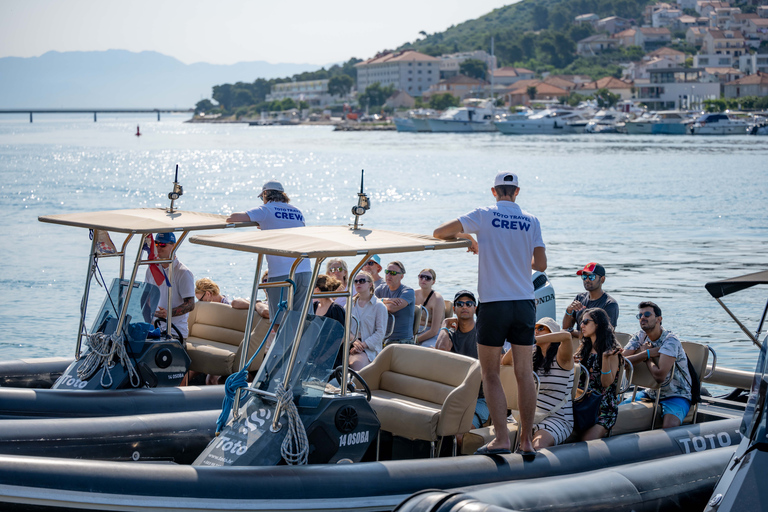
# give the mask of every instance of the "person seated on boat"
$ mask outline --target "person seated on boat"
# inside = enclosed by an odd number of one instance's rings
[[[478,335],[475,318],[478,305],[474,294],[467,290],[461,290],[454,295],[453,307],[456,317],[444,318],[438,337],[436,349],[451,352],[478,359],[477,341]],[[479,428],[486,424],[489,418],[489,410],[486,402],[481,382],[479,393],[472,424],[473,428]],[[457,441],[461,442],[461,438],[457,435]]]
[[[442,295],[432,289],[433,284],[436,282],[436,274],[434,270],[426,268],[419,273],[418,278],[419,289],[415,290],[415,305],[419,306],[423,305],[427,310],[429,315],[427,324],[428,328],[417,338],[417,344],[431,348],[435,346],[439,332],[445,318],[445,304]],[[422,317],[421,325],[425,326],[425,319]]]
[[[591,393],[599,393],[601,397],[597,412],[596,423],[578,434],[580,440],[593,440],[605,437],[616,422],[618,411],[619,399],[618,395],[620,355],[622,349],[616,339],[608,314],[602,308],[590,308],[582,312],[580,325],[582,340],[574,360],[581,363],[589,373],[589,389]]]
[[[539,378],[540,384],[536,413],[538,422],[534,424],[533,446],[536,450],[561,444],[570,436],[573,430],[572,395],[574,376],[573,345],[571,341],[571,333],[561,330],[559,324],[551,317],[543,317],[535,323],[535,336],[536,342],[533,352],[533,368]],[[513,360],[510,350],[502,357],[502,365],[513,365]],[[541,419],[540,415],[547,415]]]
[[[195,306],[195,281],[192,272],[174,256],[172,269],[171,298],[171,307],[172,325],[177,329],[183,340],[188,337],[188,316]],[[171,276],[169,271],[170,263],[161,264],[165,277],[158,282],[152,271],[152,267],[147,268],[145,282],[155,283],[160,289],[160,298],[158,307],[154,314],[155,318],[160,319],[163,329],[165,329],[165,320],[168,315],[167,309],[168,299],[168,280]],[[158,260],[168,260],[176,244],[176,238],[174,233],[158,233],[154,239],[157,252]]]
[[[622,355],[635,365],[645,364],[657,382],[663,383],[674,367],[674,373],[671,381],[660,389],[660,401],[662,416],[662,429],[680,426],[691,408],[691,389],[692,381],[688,366],[688,360],[679,338],[662,326],[662,313],[659,306],[649,300],[638,304],[638,318],[641,330],[632,337],[624,349]],[[656,400],[656,391],[648,389],[637,392],[636,399]],[[631,402],[630,398],[621,403]]]
[[[333,299],[329,297],[314,298],[313,310],[315,315],[331,318],[338,321],[343,325],[345,324],[345,309],[335,303]],[[315,293],[322,292],[331,292],[336,290],[341,286],[341,282],[333,277],[325,274],[320,274],[317,279],[314,291]]]
[[[374,360],[383,347],[383,341],[386,334],[388,315],[386,307],[374,294],[373,278],[371,274],[365,271],[360,271],[353,280],[356,293],[353,298],[352,315],[358,321],[357,325],[353,323],[350,337],[353,341],[351,345],[349,363],[354,370],[360,370]]]
[[[590,308],[601,308],[608,314],[612,327],[616,329],[619,313],[619,307],[617,302],[609,295],[603,291],[602,287],[605,280],[605,270],[603,266],[594,262],[586,264],[583,269],[577,271],[577,275],[581,276],[585,292],[578,294],[572,303],[567,306],[562,322],[563,329],[568,330],[574,329],[579,331],[582,312]]]
[[[272,180],[265,183],[258,197],[262,200],[263,204],[247,211],[234,213],[228,217],[227,222],[257,222],[261,230],[301,227],[306,225],[302,212],[294,206],[289,204],[290,200],[279,182]],[[311,284],[311,269],[309,260],[305,259],[299,263],[294,276],[295,288],[292,304],[292,310],[301,312]],[[269,269],[269,282],[287,281],[292,264],[295,260],[289,257],[266,255],[267,264]],[[278,308],[281,295],[281,288],[265,288],[270,316],[274,319]],[[287,297],[287,290],[282,290],[282,296]],[[276,327],[281,320],[277,319]]]
[[[340,259],[330,259],[326,265],[326,274],[334,278],[340,283],[339,287],[334,291],[344,291],[348,289],[348,268],[346,262]],[[333,301],[343,308],[346,306],[346,297],[338,297]]]
[[[218,285],[209,278],[201,278],[196,281],[195,286],[195,295],[198,301],[207,302],[215,302],[229,305],[234,309],[247,309],[250,305],[250,300],[243,298],[230,298],[222,294]],[[255,307],[256,312],[263,318],[269,319],[269,311],[267,305],[260,300],[256,300]]]
[[[414,322],[414,311],[415,297],[414,290],[402,283],[405,272],[404,265],[398,261],[392,261],[387,266],[385,284],[378,286],[375,290],[376,297],[381,299],[390,314],[394,315],[394,328],[390,337],[386,343],[414,344],[413,326]]]
[[[374,289],[380,285],[385,284],[385,280],[380,275],[383,268],[381,265],[381,258],[377,255],[372,255],[370,259],[365,263],[363,267],[365,271],[369,273],[373,279]]]

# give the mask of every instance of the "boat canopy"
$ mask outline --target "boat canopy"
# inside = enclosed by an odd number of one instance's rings
[[[768,270],[708,283],[705,286],[708,292],[715,298],[719,298],[759,284],[768,284]]]
[[[143,208],[132,209],[77,213],[42,216],[38,217],[38,221],[56,224],[115,232],[130,233],[155,233],[212,229],[222,229],[228,227],[257,225],[257,223],[226,223],[226,215],[188,211],[175,210],[172,214],[166,208]]]
[[[336,256],[351,256],[368,254],[384,254],[460,248],[470,246],[470,241],[462,239],[446,241],[423,235],[382,230],[357,229],[341,226],[311,226],[293,228],[210,235],[198,235],[190,238],[192,243],[248,252],[297,258],[322,258]]]

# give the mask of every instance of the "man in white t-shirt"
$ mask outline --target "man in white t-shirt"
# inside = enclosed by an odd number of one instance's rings
[[[496,175],[492,192],[496,200],[496,205],[476,209],[463,216],[442,225],[434,231],[434,237],[442,239],[464,238],[472,241],[471,251],[479,255],[478,287],[480,306],[478,312],[478,357],[482,367],[483,387],[491,418],[496,427],[496,438],[478,450],[477,454],[493,454],[510,453],[511,448],[506,425],[506,399],[499,375],[501,352],[505,340],[511,343],[518,389],[518,401],[520,409],[519,451],[527,460],[536,455],[532,442],[533,419],[536,405],[535,388],[532,372],[531,346],[535,344],[534,331],[536,316],[531,270],[544,271],[547,267],[545,248],[538,219],[520,208],[515,202],[519,190],[517,174],[503,171]],[[469,233],[477,234],[476,242]]]
[[[165,320],[167,316],[168,293],[169,289],[166,279],[171,277],[171,307],[172,325],[176,327],[185,340],[188,336],[188,316],[195,306],[195,283],[193,273],[174,256],[172,264],[172,278],[169,271],[170,263],[161,264],[164,274],[158,283],[154,276],[151,267],[147,268],[145,282],[157,284],[160,289],[160,299],[154,317]],[[177,241],[173,233],[159,233],[154,237],[158,260],[168,260]],[[162,326],[165,328],[165,321]]]
[[[301,227],[306,225],[302,212],[294,206],[289,204],[290,200],[279,182],[273,180],[265,183],[259,196],[263,204],[245,212],[233,213],[226,222],[257,222],[261,230]],[[296,288],[293,296],[292,309],[301,312],[309,287],[311,278],[311,269],[309,261],[305,259],[299,264],[294,277]],[[295,260],[291,258],[271,255],[267,255],[268,275],[268,283],[288,280],[291,267]],[[266,288],[270,318],[274,318],[277,311],[280,294],[280,288]],[[283,289],[283,299],[287,299],[287,289]]]

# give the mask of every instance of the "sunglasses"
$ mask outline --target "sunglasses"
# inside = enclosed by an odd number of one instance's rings
[[[647,318],[651,317],[653,314],[653,313],[649,311],[646,311],[642,313],[638,313],[636,316],[637,319],[640,319],[644,317]]]
[[[432,280],[432,276],[430,275],[419,275],[418,278],[426,281],[430,281]]]
[[[355,279],[354,282],[356,284],[363,284],[368,282],[368,280],[364,278],[360,278],[362,279]]]
[[[475,306],[475,302],[473,301],[457,301],[453,304],[458,307],[473,307]]]
[[[373,260],[369,260],[363,265],[366,266],[372,266],[378,264]]]
[[[594,274],[584,274],[583,273],[582,278],[585,282],[587,280],[592,281],[596,280],[598,277],[598,275],[593,273]]]
[[[156,247],[163,248],[171,244],[156,242],[155,242]]]
[[[586,325],[593,321],[592,319],[586,318],[580,321],[581,325]]]
[[[329,272],[341,272],[346,270],[342,267],[331,267],[327,270],[329,270]]]
[[[385,273],[387,275],[394,276],[400,274],[402,274],[402,272],[391,270],[386,270]]]

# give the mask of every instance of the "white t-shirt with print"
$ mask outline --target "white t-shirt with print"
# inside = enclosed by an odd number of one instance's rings
[[[266,230],[299,227],[305,226],[304,217],[300,210],[288,203],[278,202],[269,202],[246,212],[252,222],[258,222],[261,229]],[[287,257],[268,255],[266,257],[270,279],[279,276],[288,275],[295,259]],[[309,260],[304,260],[299,265],[296,272],[311,272]]]
[[[175,257],[172,264],[173,268],[171,303],[171,307],[175,308],[183,304],[184,298],[195,297],[195,284],[194,277],[191,271]],[[186,339],[188,336],[188,320],[189,312],[179,316],[172,317],[172,324],[177,327],[181,334]],[[168,287],[165,280],[159,285],[160,293],[160,299],[158,303],[158,307],[167,308],[168,292]],[[156,283],[149,267],[148,267],[146,271],[145,281],[156,285]],[[170,274],[167,268],[165,271],[166,275]]]
[[[478,208],[458,218],[465,233],[476,233],[479,247],[478,289],[480,302],[490,302],[534,299],[534,289],[531,278],[531,264],[534,247],[546,247],[542,238],[539,219],[524,211],[515,202],[503,200],[492,206]]]

